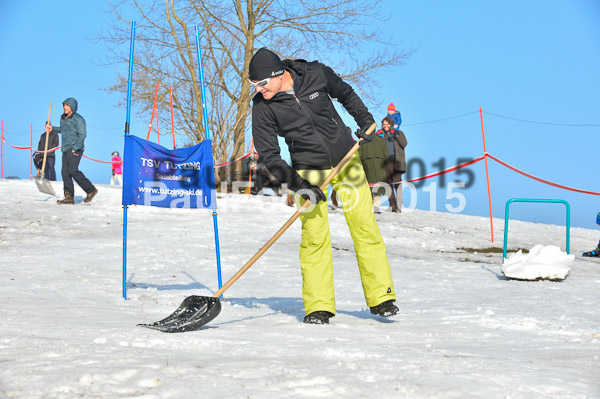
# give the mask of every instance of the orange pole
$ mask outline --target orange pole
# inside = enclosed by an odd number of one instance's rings
[[[156,106],[159,83],[157,83],[156,87],[154,100],[152,112],[151,119],[147,136],[147,141],[149,140],[153,122],[154,114]]]
[[[159,118],[158,109],[156,106],[156,117],[157,135],[157,142],[160,146],[160,141],[159,124]]]
[[[492,244],[493,242],[493,229],[492,208],[490,186],[489,174],[488,165],[488,159],[486,147],[484,128],[482,113],[482,109],[483,108],[479,107],[480,113],[480,117],[482,130],[483,144],[484,153],[485,161],[486,174],[487,184],[488,196],[490,216],[491,239]]]
[[[177,148],[176,147],[175,139],[174,124],[173,105],[172,87],[171,84],[169,88],[170,94],[170,103],[171,117],[172,131],[173,145],[173,149]]]

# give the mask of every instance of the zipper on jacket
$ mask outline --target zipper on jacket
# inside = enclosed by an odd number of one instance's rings
[[[300,101],[295,94],[296,93],[292,93],[293,96],[299,106],[307,116],[310,121],[312,126],[315,133],[319,138],[323,145],[323,146],[326,150],[329,159],[330,167],[334,169],[335,165],[333,165],[332,157],[328,147],[327,146],[323,138],[318,132],[315,125],[313,120],[308,111],[303,107],[301,105]]]

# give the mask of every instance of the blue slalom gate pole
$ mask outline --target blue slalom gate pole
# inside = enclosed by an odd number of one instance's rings
[[[199,29],[197,25],[195,25],[196,42],[197,48],[197,53],[199,68],[201,91],[203,118],[206,139],[210,141],[210,135],[208,121],[205,92],[204,79],[199,33]],[[222,277],[221,270],[220,251],[218,231],[217,212],[215,207],[212,212],[215,241],[218,277],[218,285],[220,290],[222,287]],[[219,298],[222,299],[222,294]]]
[[[127,104],[125,128],[125,136],[129,136],[130,128],[130,118],[132,90],[133,57],[134,51],[135,21],[132,21],[131,26],[130,52],[128,78],[127,97]],[[123,205],[123,259],[122,282],[122,295],[124,299],[127,299],[127,289],[126,285],[127,267],[127,213],[128,207]]]

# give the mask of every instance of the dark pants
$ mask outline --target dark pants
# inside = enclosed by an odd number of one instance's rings
[[[389,158],[386,162],[386,183],[391,186],[391,191],[389,199],[389,203],[392,209],[393,210],[397,209],[396,197],[395,193],[396,189],[394,182],[395,160],[393,158]]]
[[[55,162],[55,157],[47,157],[46,162],[46,164],[44,174],[45,178],[50,181],[56,181]]]
[[[78,151],[74,153],[70,150],[62,153],[62,168],[61,173],[63,181],[64,192],[74,195],[74,187],[73,180],[88,194],[95,190],[94,186],[78,168],[82,157],[83,151]]]
[[[253,171],[252,178],[254,182],[254,188],[256,191],[256,193],[260,192],[264,187],[264,177],[265,169],[264,165],[260,164],[259,163]]]
[[[398,208],[397,202],[399,202],[401,208],[402,204],[402,189],[399,183],[402,181],[402,174],[404,173],[395,170],[395,161],[393,158],[389,158],[386,162],[386,183],[391,186],[391,191],[389,201],[390,205],[393,211]]]

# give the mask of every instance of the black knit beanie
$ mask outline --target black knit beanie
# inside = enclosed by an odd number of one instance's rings
[[[250,61],[249,68],[249,79],[253,81],[257,81],[281,75],[284,73],[284,68],[281,60],[278,55],[263,47],[256,52]]]

